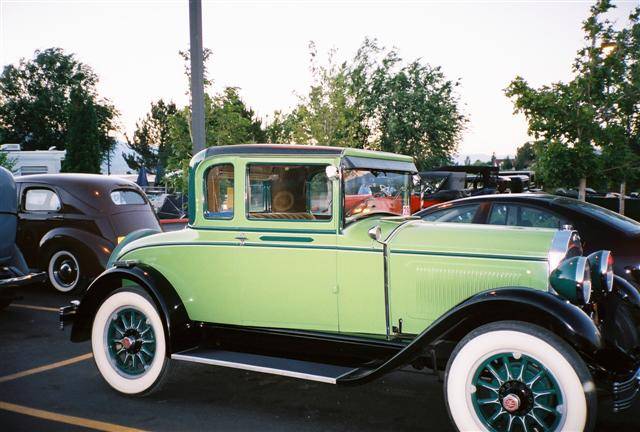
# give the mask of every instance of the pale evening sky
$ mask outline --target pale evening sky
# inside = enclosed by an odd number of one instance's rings
[[[203,0],[203,44],[214,51],[208,67],[216,92],[227,85],[240,87],[243,98],[263,119],[275,109],[288,109],[298,101],[295,93],[304,93],[310,83],[308,42],[315,41],[321,53],[336,47],[339,60],[350,58],[366,36],[376,38],[384,45],[397,47],[404,59],[420,58],[433,65],[441,65],[448,78],[461,79],[460,100],[471,121],[458,152],[462,154],[514,154],[516,147],[528,139],[524,118],[512,115],[512,104],[501,91],[518,73],[536,86],[570,77],[573,58],[582,43],[581,21],[587,16],[591,1],[244,1],[211,1]],[[31,57],[34,50],[55,46],[61,47],[92,67],[100,77],[99,93],[112,101],[121,113],[120,122],[124,131],[132,133],[137,120],[147,112],[151,101],[161,98],[183,105],[188,102],[183,62],[177,53],[189,46],[188,1],[60,1],[0,0],[0,65],[15,63],[22,57]],[[622,25],[640,0],[614,2],[618,7],[609,17]]]

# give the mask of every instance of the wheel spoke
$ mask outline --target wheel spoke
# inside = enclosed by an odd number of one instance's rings
[[[495,386],[482,380],[477,381],[477,385],[481,386],[490,390],[496,393],[500,392],[499,391],[499,386]]]
[[[545,374],[545,370],[543,369],[542,368],[529,382],[525,383],[527,384],[527,386],[531,387]]]
[[[151,339],[139,339],[139,341],[143,344],[154,343],[155,341]]]
[[[479,399],[477,400],[478,404],[483,405],[493,404],[497,404],[500,405],[498,398],[488,398],[486,399]]]
[[[508,356],[504,356],[503,358],[504,366],[506,373],[506,380],[509,381],[513,379],[513,377],[510,369],[511,367],[511,365],[509,361],[509,357]]]
[[[127,324],[125,319],[124,314],[120,316],[121,322],[123,323],[125,331],[126,330],[130,329],[129,328]]]
[[[521,367],[517,380],[522,381],[524,381],[524,372],[525,372],[528,361],[526,356],[524,357],[522,357]]]
[[[506,411],[503,410],[501,406],[496,412],[490,419],[490,420],[488,421],[493,422],[499,418],[502,414],[506,414]]]
[[[499,383],[501,386],[504,382],[504,381],[495,369],[489,364],[488,365],[487,363],[486,368],[496,379]]]
[[[535,401],[534,407],[531,409],[541,409],[550,413],[555,413],[556,411],[550,407],[548,407],[548,406]]]
[[[533,391],[534,398],[555,394],[558,392],[554,389],[546,389],[548,390]]]
[[[525,417],[517,417],[520,419],[524,432],[528,432],[528,428],[526,422]]]
[[[527,416],[532,418],[535,421],[541,426],[542,426],[543,430],[547,430],[547,426],[535,415],[534,411],[530,411],[527,415]]]
[[[136,354],[140,361],[144,369],[145,368],[147,367],[147,364],[145,360],[141,353],[138,353]]]
[[[513,422],[515,418],[514,416],[510,414],[509,417],[509,419],[507,427],[507,432],[510,432],[512,428],[513,424]]]
[[[141,352],[145,353],[147,355],[151,358],[153,358],[153,353],[152,353],[144,346],[141,347]]]
[[[151,330],[151,327],[147,327],[146,329],[139,333],[141,334],[138,335],[142,336],[150,330]]]

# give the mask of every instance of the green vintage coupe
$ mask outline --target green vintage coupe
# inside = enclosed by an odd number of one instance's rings
[[[208,148],[194,156],[190,165],[189,226],[182,231],[162,233],[145,230],[128,235],[113,252],[106,271],[93,282],[81,302],[61,309],[61,323],[73,322],[72,341],[91,340],[96,365],[108,384],[121,393],[139,395],[157,389],[169,370],[170,360],[202,363],[336,384],[363,384],[396,369],[410,366],[444,372],[445,400],[454,426],[463,431],[577,431],[594,429],[598,393],[608,394],[615,412],[630,407],[640,387],[640,296],[634,286],[612,275],[612,256],[605,250],[583,258],[580,240],[574,231],[422,222],[409,216],[416,169],[411,158],[387,153],[329,147],[285,145],[239,145]]]

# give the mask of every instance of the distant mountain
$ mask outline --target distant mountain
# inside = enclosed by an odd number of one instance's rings
[[[123,153],[128,154],[134,154],[136,153],[127,146],[126,142],[122,141],[118,141],[114,149],[111,154],[111,168],[110,170],[111,174],[135,174],[135,171],[129,168],[125,160],[122,155]],[[108,174],[108,165],[106,161],[101,165],[101,174]]]

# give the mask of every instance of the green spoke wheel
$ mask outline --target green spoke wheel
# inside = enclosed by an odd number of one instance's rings
[[[155,334],[150,321],[142,311],[129,307],[124,307],[113,313],[105,332],[105,344],[108,348],[110,360],[121,375],[126,376],[138,376],[145,373],[154,359],[156,348]]]
[[[561,389],[553,375],[539,361],[520,353],[502,353],[491,356],[479,364],[472,379],[472,384],[475,389],[471,397],[476,414],[488,431],[524,432],[533,431],[540,432],[557,430],[563,415],[563,399]]]

